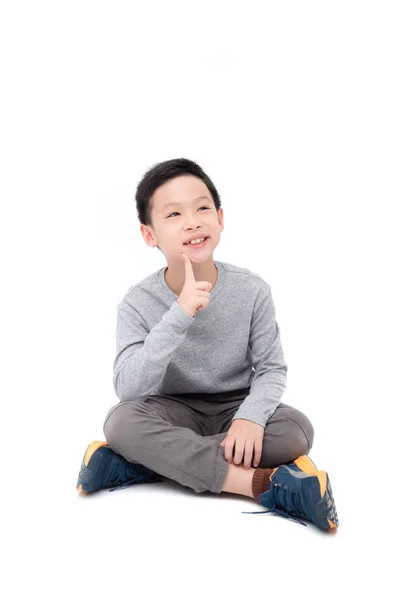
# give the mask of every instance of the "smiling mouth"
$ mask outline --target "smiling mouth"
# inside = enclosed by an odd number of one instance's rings
[[[189,242],[190,243],[185,243],[182,245],[189,246],[194,246],[192,247],[200,246],[200,245],[205,243],[209,238],[209,236],[208,236],[204,238],[203,242],[201,242],[198,244],[192,244]]]

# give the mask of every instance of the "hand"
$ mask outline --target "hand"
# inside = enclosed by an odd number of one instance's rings
[[[227,433],[226,438],[219,444],[225,448],[225,459],[228,463],[232,462],[233,447],[235,446],[235,450],[233,462],[238,465],[242,460],[244,451],[244,468],[250,469],[254,448],[254,467],[258,466],[260,462],[262,452],[264,433],[264,427],[246,419],[235,419]]]
[[[177,302],[186,313],[193,317],[197,310],[204,310],[209,305],[210,297],[210,291],[212,287],[212,283],[207,281],[200,281],[196,282],[195,279],[191,261],[188,255],[182,252],[185,268],[185,281],[181,293],[178,298]]]

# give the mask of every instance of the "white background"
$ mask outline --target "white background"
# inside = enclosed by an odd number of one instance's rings
[[[262,596],[311,598],[383,594],[388,598],[398,597],[394,552],[389,544],[398,532],[399,303],[399,105],[399,6],[397,2],[260,2],[93,2],[3,2],[0,11],[1,90],[1,216],[2,500],[5,504],[2,543],[8,557],[1,583],[4,598],[67,598],[154,597],[237,598]],[[171,482],[80,497],[75,487],[83,454],[90,441],[104,438],[102,427],[107,410],[117,401],[112,385],[117,304],[130,286],[166,264],[162,253],[145,245],[139,231],[134,197],[138,180],[154,163],[180,156],[194,159],[205,169],[221,194],[226,226],[213,258],[252,269],[271,285],[289,373],[283,401],[304,411],[313,423],[316,435],[310,457],[330,475],[341,526],[334,536],[274,515],[244,515],[241,511],[263,509],[247,497],[195,493]]]

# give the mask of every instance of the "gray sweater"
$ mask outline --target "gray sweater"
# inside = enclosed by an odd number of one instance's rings
[[[195,393],[211,394],[249,388],[249,392],[233,417],[250,420],[264,427],[280,402],[286,386],[287,370],[280,339],[280,330],[275,318],[275,310],[270,286],[258,275],[245,268],[214,260],[218,273],[217,281],[210,293],[210,302],[207,308],[191,317],[177,303],[178,296],[167,286],[164,275],[166,266],[143,279],[131,287],[117,307],[116,348],[113,383],[115,391],[120,401],[145,402],[147,397],[153,395]]]

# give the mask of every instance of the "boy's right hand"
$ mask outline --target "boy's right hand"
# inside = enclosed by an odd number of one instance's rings
[[[182,256],[185,264],[185,281],[181,293],[176,301],[186,313],[193,317],[197,310],[203,310],[208,307],[210,299],[210,291],[212,287],[211,282],[205,281],[200,281],[196,282],[195,279],[191,261],[188,255],[182,252]]]

